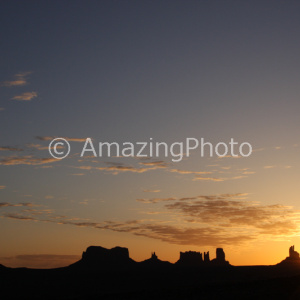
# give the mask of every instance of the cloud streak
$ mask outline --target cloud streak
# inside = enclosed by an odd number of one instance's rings
[[[1,148],[0,146],[0,151],[23,151],[23,149],[14,147],[6,146],[2,146]]]
[[[1,86],[9,87],[18,86],[23,86],[27,84],[27,77],[32,73],[30,72],[22,72],[14,75],[15,79],[10,81],[6,81],[2,82]]]
[[[62,225],[68,225],[114,231],[122,233],[130,233],[137,236],[142,236],[166,242],[171,244],[201,246],[211,246],[218,247],[226,245],[240,245],[247,242],[262,239],[286,238],[298,235],[300,219],[299,218],[300,212],[291,207],[278,204],[270,205],[262,205],[256,202],[246,201],[248,193],[226,194],[189,196],[178,198],[173,197],[167,198],[137,199],[137,201],[147,203],[164,203],[165,213],[160,209],[157,218],[161,215],[163,219],[147,219],[120,221],[113,221],[109,220],[99,222],[91,220],[62,216],[56,216],[52,210],[24,209],[19,213],[2,213],[2,217],[22,221],[30,221],[49,222]],[[5,202],[0,205],[4,208],[11,206],[31,206],[27,203],[9,204]],[[150,214],[155,215],[155,210]]]
[[[19,203],[15,204],[4,202],[0,202],[0,208],[5,207],[30,207],[37,206],[31,203]]]
[[[41,165],[51,163],[59,161],[58,160],[54,158],[35,158],[31,156],[25,156],[21,157],[11,156],[12,157],[7,157],[3,159],[0,160],[0,165]]]
[[[36,139],[43,141],[52,141],[54,139],[58,137],[55,136],[36,136]],[[63,137],[59,137],[65,139],[68,141],[73,142],[85,142],[86,140],[86,138],[77,138]]]
[[[37,93],[33,91],[34,92],[25,92],[19,95],[17,95],[10,99],[13,99],[11,100],[24,101],[31,101],[32,99],[37,97]]]

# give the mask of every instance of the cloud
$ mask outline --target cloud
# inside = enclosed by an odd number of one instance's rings
[[[201,175],[206,174],[210,174],[213,172],[199,171],[194,171],[182,170],[174,169],[170,169],[169,172],[177,173],[182,174],[203,174]]]
[[[23,86],[27,84],[28,83],[27,80],[28,75],[32,74],[30,73],[32,72],[22,72],[14,75],[15,79],[11,81],[6,81],[2,82],[2,86],[10,87],[17,86]]]
[[[125,165],[123,163],[117,162],[103,162],[106,164],[112,166],[116,166]]]
[[[12,100],[25,101],[30,101],[34,98],[37,97],[37,93],[35,92],[25,92],[19,95],[14,96],[12,99]]]
[[[35,149],[40,150],[48,150],[49,152],[49,146],[43,146],[39,144],[27,144],[26,147]],[[66,148],[64,146],[56,145],[55,149],[56,148],[57,149],[62,149]],[[54,148],[54,147],[51,147],[52,151]]]
[[[37,206],[31,203],[19,203],[15,204],[4,202],[0,202],[0,208],[5,207],[21,207],[19,206],[26,207],[30,207]]]
[[[0,151],[23,151],[23,149],[14,147],[6,146],[2,146],[1,148],[0,146]]]
[[[1,187],[0,185],[0,190],[5,189],[7,187],[3,185]]]
[[[81,227],[91,227],[93,228],[111,230],[117,232],[127,232],[138,236],[142,236],[154,239],[156,239],[173,244],[183,245],[206,246],[214,246],[227,245],[241,243],[255,239],[253,236],[244,233],[233,234],[228,230],[221,231],[217,228],[207,226],[198,228],[177,226],[166,224],[163,222],[150,223],[142,220],[133,220],[125,222],[118,222],[108,221],[100,223],[92,222],[78,222],[80,223],[65,222],[62,224],[70,224]]]
[[[6,108],[0,107],[0,111],[4,111],[5,109]]]
[[[127,166],[121,163],[113,163],[113,165],[106,167],[98,167],[88,166],[84,166],[74,167],[76,168],[84,170],[95,170],[106,171],[111,173],[114,175],[116,175],[123,172],[142,173],[147,172],[153,170],[161,169],[163,167],[160,165],[155,165],[151,167],[145,168],[139,168],[131,166]],[[106,164],[110,164],[112,163],[108,163]]]
[[[56,138],[58,137],[55,136],[36,136],[36,139],[43,141],[51,141]],[[86,138],[77,138],[63,137],[59,137],[62,138],[68,141],[73,142],[85,142],[86,140]]]
[[[160,192],[161,190],[158,189],[156,190],[145,189],[144,191],[143,189],[143,192],[156,193]]]
[[[203,227],[199,228],[185,227],[184,228],[170,225],[162,224],[143,224],[138,227],[132,228],[128,231],[138,236],[144,236],[150,238],[156,239],[173,244],[181,245],[206,246],[211,246],[218,247],[221,245],[229,245],[241,243],[255,239],[250,235],[243,234],[231,235],[230,232],[223,232],[215,228],[211,227]],[[110,228],[111,230],[118,231],[118,228]]]
[[[237,199],[242,200],[247,199],[248,193],[235,193],[231,194],[227,193],[228,194],[207,195],[201,195],[190,197],[185,197],[179,198],[180,201],[193,200],[197,199],[206,200],[218,200],[233,199]]]
[[[195,176],[193,180],[194,181],[209,181],[220,182],[225,180],[226,179],[222,178],[208,177],[196,176]]]
[[[36,219],[32,217],[22,215],[18,214],[5,214],[3,215],[5,218],[12,219],[27,221],[35,221]]]
[[[0,260],[2,264],[8,267],[17,268],[17,267],[38,268],[42,269],[47,268],[55,268],[64,267],[69,265],[77,261],[81,258],[79,255],[68,255],[46,254],[34,254],[32,255],[25,254],[21,255],[6,257],[0,257]]]
[[[234,245],[255,239],[254,235],[249,234],[249,232],[232,232],[232,228],[223,228],[223,229],[213,226],[205,226],[197,227],[167,224],[163,221],[131,220],[122,222],[110,221],[97,222],[76,220],[77,218],[54,217],[43,220],[31,215],[27,216],[18,214],[5,214],[1,217],[15,219],[21,221],[31,221],[50,222],[62,225],[71,225],[79,227],[88,227],[103,230],[109,230],[122,233],[130,233],[137,236],[142,236],[163,241],[173,244],[183,245],[206,246]]]
[[[169,198],[158,198],[146,199],[144,198],[136,199],[137,202],[147,203],[147,204],[151,203],[155,203],[167,201],[172,201],[177,200],[177,198],[171,197]]]
[[[249,172],[247,173],[242,173],[243,175],[236,176],[232,177],[223,178],[211,177],[204,177],[200,175],[196,175],[193,179],[193,181],[206,181],[221,182],[229,180],[235,180],[245,178],[248,176],[243,176],[246,174],[253,174],[253,172]],[[223,172],[218,172],[221,173]]]
[[[40,165],[55,162],[59,161],[58,160],[54,158],[35,158],[31,156],[26,156],[20,157],[12,156],[0,160],[0,165],[22,165],[20,164],[29,165]]]
[[[140,162],[139,164],[146,166],[154,166],[158,168],[167,168],[168,164],[166,162],[162,161],[154,161],[150,162]]]
[[[109,220],[99,222],[91,220],[62,216],[57,216],[53,215],[51,210],[43,210],[27,209],[22,211],[22,213],[8,214],[2,214],[2,218],[8,218],[23,221],[28,221],[51,222],[57,224],[93,228],[103,230],[109,230],[122,233],[130,233],[134,235],[147,237],[178,245],[209,246],[221,247],[225,245],[239,245],[251,241],[263,239],[287,238],[297,236],[299,231],[299,211],[295,210],[291,207],[277,204],[271,205],[262,205],[258,202],[246,201],[248,193],[226,193],[228,194],[204,195],[190,196],[178,198],[173,197],[167,198],[139,199],[137,201],[149,203],[163,202],[165,211],[159,210],[157,216],[163,215],[163,219],[150,219],[119,221],[113,221]],[[157,214],[153,210],[152,215]]]
[[[215,200],[234,199],[246,199],[249,194],[247,193],[236,193],[234,194],[228,194],[208,195],[201,195],[189,197],[185,197],[179,198],[175,197],[161,198],[156,198],[146,199],[144,198],[140,199],[136,199],[136,201],[149,204],[151,203],[155,203],[169,201],[174,201],[179,200],[177,201],[196,200],[200,200],[198,199],[205,200]]]
[[[200,224],[209,224],[223,228],[233,228],[236,230],[240,230],[246,228],[253,228],[257,230],[258,234],[269,234],[273,235],[282,234],[290,234],[296,231],[298,227],[296,220],[298,217],[298,212],[288,206],[278,205],[268,205],[264,206],[254,202],[220,198],[215,199],[191,201],[179,201],[170,204],[166,204],[165,208],[176,211],[190,220]],[[271,230],[274,226],[274,231]]]
[[[274,166],[270,165],[268,166],[264,166],[264,169],[270,169],[276,167]]]
[[[142,173],[147,172],[147,171],[159,168],[160,167],[146,168],[136,168],[131,166],[127,166],[119,165],[118,166],[102,167],[96,167],[93,169],[108,171],[113,172],[114,175],[118,174],[121,172],[127,172]]]

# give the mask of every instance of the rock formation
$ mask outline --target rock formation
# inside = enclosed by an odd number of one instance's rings
[[[176,264],[180,265],[191,266],[195,266],[203,264],[202,253],[194,251],[188,251],[186,252],[180,252],[180,257]]]
[[[151,258],[147,259],[144,261],[138,263],[139,266],[141,266],[149,268],[168,267],[172,266],[172,264],[170,262],[159,260],[155,252],[152,253],[151,254]]]
[[[229,262],[225,260],[225,253],[223,249],[224,248],[217,248],[216,251],[216,258],[211,261],[213,265],[223,266],[224,265],[229,265]]]
[[[204,252],[204,262],[206,263],[210,262],[209,254],[209,250],[208,252]]]
[[[90,246],[82,255],[82,259],[71,266],[87,268],[118,268],[127,267],[135,264],[136,262],[129,257],[129,252],[127,248],[117,247],[111,249],[107,249],[99,246]]]
[[[136,262],[129,257],[129,252],[127,248],[117,247],[111,249],[107,249],[99,246],[90,246],[83,252],[81,260],[71,265],[70,268],[87,269],[108,269],[112,270],[144,267],[157,269],[159,267],[175,267],[172,263],[165,261],[161,261],[157,256],[155,252],[151,252],[151,257],[141,262]],[[174,264],[179,266],[196,267],[201,266],[205,267],[214,266],[225,266],[229,265],[229,262],[225,260],[225,254],[222,248],[216,248],[216,258],[210,261],[209,252],[204,252],[204,260],[201,252],[194,251],[180,252],[180,259]],[[292,250],[292,257],[297,255],[293,248]],[[298,258],[299,260],[299,253]]]
[[[204,252],[204,259],[203,261],[202,254],[202,253],[194,251],[182,252],[180,252],[180,257],[178,261],[176,263],[177,265],[192,266],[211,266],[215,265],[220,266],[224,266],[229,265],[229,262],[225,260],[225,254],[222,248],[217,248],[216,251],[216,258],[210,261],[209,252]]]
[[[289,257],[290,259],[294,259],[298,260],[299,258],[299,254],[298,252],[294,250],[294,245],[290,247],[289,250]]]
[[[278,264],[279,265],[296,265],[300,264],[299,252],[295,251],[294,246],[291,246],[289,249],[289,256]]]
[[[155,253],[154,251],[151,255],[151,259],[153,260],[157,260],[158,258],[156,254]]]

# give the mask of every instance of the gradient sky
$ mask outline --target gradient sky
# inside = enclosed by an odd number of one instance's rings
[[[129,248],[130,256],[137,261],[147,259],[154,250],[161,260],[178,261],[180,251],[210,251],[211,258],[215,258],[215,247],[223,247],[228,260],[235,265],[274,264],[287,256],[290,244],[300,251],[299,219],[300,117],[300,70],[300,2],[294,1],[2,1],[0,8],[1,53],[0,58],[0,124],[1,128],[0,161],[0,263],[10,266],[47,267],[63,266],[75,261],[90,244],[110,248],[118,245]],[[79,157],[87,136],[96,142],[147,142],[151,139],[165,143],[182,142],[188,137],[202,138],[212,143],[235,141],[251,143],[254,151],[250,157],[231,158],[201,157],[197,150],[180,162],[172,162],[171,156],[146,159],[117,157]],[[71,145],[71,154],[63,160],[54,160],[47,150],[52,137],[66,137]]]

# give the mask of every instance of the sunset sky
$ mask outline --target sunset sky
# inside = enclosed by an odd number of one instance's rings
[[[154,250],[160,259],[174,262],[179,259],[179,251],[210,251],[210,258],[215,258],[215,248],[222,247],[231,265],[275,264],[285,258],[291,245],[300,251],[300,134],[300,58],[300,1],[36,1],[11,1],[0,3],[0,127],[0,198],[0,264],[15,267],[54,267],[67,265],[79,259],[83,251],[90,245],[99,245],[108,248],[120,246],[129,248],[130,257],[137,261],[148,259]],[[231,137],[239,143],[248,142],[254,147],[250,157],[201,157],[199,148],[178,162],[164,156],[143,158],[114,156],[93,157],[92,153],[79,157],[87,137],[91,137],[96,149],[99,142],[150,142],[185,142],[186,138],[204,139],[215,145],[220,142],[229,143]],[[54,159],[47,149],[53,137],[63,137],[69,141],[71,148],[69,156],[61,160]]]

